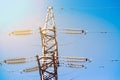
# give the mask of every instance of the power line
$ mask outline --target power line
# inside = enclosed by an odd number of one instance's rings
[[[102,9],[116,9],[114,8],[119,9],[120,7],[116,6],[110,7],[112,6],[108,7],[110,6],[106,7],[105,6],[99,7],[91,7],[93,6],[86,7],[82,7],[82,6],[78,8],[72,7],[66,8],[60,7],[62,8],[55,8],[55,10],[63,11],[68,10],[75,11],[82,10],[86,10],[91,9],[89,10]]]

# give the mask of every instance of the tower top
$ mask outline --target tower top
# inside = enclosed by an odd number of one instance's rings
[[[53,8],[54,7],[50,6],[48,7],[48,11],[52,10]]]

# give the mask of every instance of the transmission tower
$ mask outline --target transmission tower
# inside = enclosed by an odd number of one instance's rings
[[[56,37],[56,26],[54,20],[54,15],[52,11],[53,7],[48,7],[47,12],[46,20],[45,25],[42,29],[41,27],[39,28],[41,37],[42,45],[42,54],[43,58],[42,56],[42,61],[40,65],[41,65],[40,70],[41,76],[41,80],[58,80],[57,70],[59,62],[58,59],[58,45]]]
[[[46,18],[45,25],[44,27],[40,27],[39,30],[40,36],[41,34],[42,48],[42,56],[37,55],[36,57],[37,59],[38,64],[36,67],[36,65],[30,68],[27,68],[19,72],[21,73],[37,71],[39,70],[40,78],[40,80],[58,80],[58,73],[57,71],[59,66],[61,66],[73,68],[81,68],[85,67],[86,68],[83,64],[76,64],[79,62],[92,62],[87,58],[74,57],[66,56],[58,56],[58,45],[56,37],[56,27],[54,19],[53,7],[48,7],[47,12]],[[9,59],[1,61],[0,62],[0,63],[11,64],[21,64],[33,61],[36,61],[36,59],[30,60],[28,60],[34,57],[29,57],[31,58],[17,58]],[[82,30],[75,29],[69,28],[65,28],[64,30],[63,28],[63,33],[68,34],[86,34],[86,31]],[[9,34],[10,35],[21,36],[25,35],[29,35],[33,34],[33,31],[31,30],[16,30],[18,31],[14,31]]]

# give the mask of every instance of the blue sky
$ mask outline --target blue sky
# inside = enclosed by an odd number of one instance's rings
[[[36,54],[40,54],[41,56],[41,47],[39,46],[34,46],[36,45],[40,45],[41,43],[40,39],[39,34],[35,33],[34,35],[28,36],[17,37],[8,35],[9,32],[18,29],[32,29],[37,31],[38,27],[43,26],[44,26],[45,18],[46,14],[46,10],[48,6],[53,6],[54,8],[56,26],[58,31],[57,35],[59,46],[59,55],[64,56],[72,56],[87,57],[93,60],[92,61],[91,63],[85,63],[87,67],[87,69],[73,69],[61,67],[58,69],[59,75],[59,80],[78,80],[82,79],[87,80],[120,80],[119,73],[120,75],[120,62],[111,62],[112,59],[120,59],[120,23],[120,1],[118,0],[64,0],[12,0],[2,0],[4,1],[0,1],[0,53],[0,60],[8,58],[10,58],[28,56],[33,56]],[[10,73],[5,70],[9,69],[13,70],[18,68],[18,70],[23,68],[23,65],[15,65],[17,66],[9,65],[5,65],[0,67],[0,76],[1,74],[0,80],[15,80],[17,77],[17,80],[24,80],[28,79],[31,80],[36,79],[34,80],[39,80],[39,77],[38,72],[28,73],[23,74],[15,73]],[[66,28],[68,27],[77,28],[87,30],[89,34],[85,35],[71,35],[63,34],[59,33],[59,29]],[[99,33],[91,33],[94,32],[100,32],[103,31],[114,32],[112,33],[103,34]],[[27,65],[31,66],[31,63]],[[24,65],[24,67],[29,67],[25,65]],[[105,66],[102,69],[101,66]]]

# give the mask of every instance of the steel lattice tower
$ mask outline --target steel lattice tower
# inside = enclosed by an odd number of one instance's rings
[[[52,11],[53,8],[52,7],[48,7],[47,12],[46,20],[45,25],[42,29],[41,26],[39,30],[40,30],[42,45],[42,58],[40,62],[40,68],[41,80],[58,80],[58,78],[57,69],[59,64],[58,57],[58,44],[56,38],[56,26],[54,20],[54,15]]]

